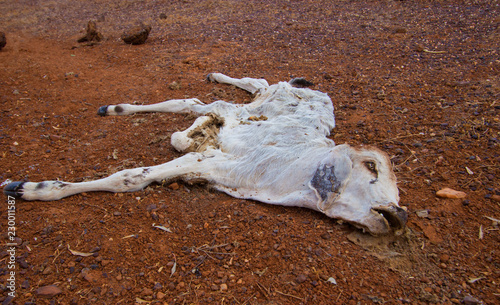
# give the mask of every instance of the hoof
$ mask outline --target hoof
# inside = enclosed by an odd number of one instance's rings
[[[105,116],[107,115],[107,111],[108,107],[107,105],[105,106],[101,106],[98,110],[97,114],[100,116]]]
[[[212,74],[214,73],[209,73],[206,77],[206,79],[208,82],[217,83],[217,81],[216,81],[212,78]]]
[[[3,191],[5,195],[10,196],[16,197],[17,198],[21,198],[23,194],[23,186],[25,182],[19,181],[14,182],[10,183],[6,186],[5,186]]]

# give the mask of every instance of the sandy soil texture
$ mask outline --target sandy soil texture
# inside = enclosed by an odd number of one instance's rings
[[[194,116],[174,114],[144,114],[127,117],[97,117],[98,106],[121,103],[149,104],[175,98],[196,97],[207,103],[220,99],[242,103],[250,101],[251,96],[235,88],[204,81],[209,72],[220,72],[236,77],[263,77],[271,83],[302,76],[315,84],[313,88],[328,93],[334,102],[337,126],[331,137],[338,143],[371,144],[390,154],[399,182],[401,202],[409,211],[408,231],[400,237],[368,237],[352,227],[310,210],[267,205],[233,198],[202,186],[182,184],[153,185],[140,192],[122,194],[88,193],[53,202],[16,202],[15,299],[9,297],[10,247],[3,247],[0,257],[0,300],[5,304],[465,304],[500,304],[500,237],[498,223],[500,216],[500,45],[500,9],[497,1],[401,1],[187,0],[181,1],[77,0],[28,1],[0,1],[0,30],[6,34],[7,44],[0,52],[0,180],[50,180],[81,181],[99,178],[125,168],[159,164],[180,156],[170,145],[171,133],[191,126]],[[153,27],[145,44],[129,46],[119,39],[124,31],[143,22]],[[2,196],[0,226],[2,245],[8,242],[8,199]],[[104,38],[99,42],[78,43],[91,19]],[[435,192],[446,187],[468,194],[464,199],[439,199]],[[152,225],[162,225],[168,232]]]

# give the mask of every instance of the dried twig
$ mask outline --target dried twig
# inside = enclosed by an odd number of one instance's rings
[[[277,290],[275,290],[275,292],[284,296],[287,296],[301,301],[305,302],[305,299],[292,295],[281,292]]]
[[[269,290],[264,287],[263,285],[258,282],[257,283],[257,284],[259,288],[264,295],[267,300],[269,300]]]

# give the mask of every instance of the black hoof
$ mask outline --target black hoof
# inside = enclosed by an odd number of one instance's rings
[[[211,78],[211,75],[214,73],[210,73],[206,76],[206,80],[209,82],[216,83],[218,82],[216,81],[215,80]]]
[[[108,105],[104,106],[101,106],[98,110],[97,114],[100,116],[105,116],[107,115],[107,111]]]
[[[6,186],[5,186],[3,191],[5,195],[10,196],[16,197],[17,198],[21,198],[23,194],[23,186],[25,182],[19,181],[14,182],[10,183]]]

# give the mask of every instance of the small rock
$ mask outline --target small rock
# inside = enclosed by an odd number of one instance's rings
[[[42,274],[45,275],[47,275],[52,273],[52,268],[49,266],[48,266],[43,270]]]
[[[439,256],[441,262],[446,263],[449,261],[450,257],[450,256],[446,254],[442,254],[441,256],[440,254],[440,258]]]
[[[331,238],[330,234],[326,233],[324,233],[320,235],[321,238],[325,240],[330,240]]]
[[[164,293],[160,292],[158,292],[156,297],[158,298],[156,299],[163,299],[166,295]]]
[[[44,286],[39,288],[34,292],[39,296],[47,298],[51,298],[57,295],[62,293],[62,290],[58,287],[54,285],[47,285],[49,286]]]
[[[178,190],[180,187],[178,183],[173,183],[168,186],[168,187],[173,190]]]
[[[489,198],[495,201],[500,202],[500,195],[493,195]]]
[[[0,50],[4,47],[5,47],[7,40],[6,42],[6,37],[4,32],[0,32]]]
[[[121,212],[116,211],[112,213],[114,214],[112,215],[116,216],[120,216],[121,214]]]
[[[167,19],[167,15],[165,13],[161,13],[159,16],[160,19]]]
[[[169,84],[169,89],[173,90],[177,90],[181,89],[181,85],[177,82],[175,81]]]
[[[417,209],[416,214],[419,218],[425,218],[429,216],[429,211],[427,210],[418,210]]]
[[[29,281],[27,280],[23,281],[21,284],[21,288],[25,289],[29,289],[30,287]]]
[[[228,287],[227,284],[224,283],[220,285],[220,290],[223,291],[227,291]]]
[[[8,305],[12,304],[12,302],[14,298],[15,297],[10,295],[6,298],[5,299],[4,301],[3,299],[2,305]]]
[[[214,284],[212,286],[211,284],[211,289],[212,291],[216,291],[219,290],[219,286],[218,286]]]
[[[147,39],[152,28],[151,26],[142,24],[140,25],[132,28],[123,33],[122,37],[121,37],[124,42],[128,44],[137,45],[144,44]]]
[[[464,192],[458,191],[448,188],[444,188],[436,192],[436,195],[441,198],[448,198],[457,199],[464,198],[468,195]]]
[[[29,268],[29,264],[25,261],[27,260],[22,259],[20,260],[18,261],[20,262],[18,262],[21,268],[25,269]]]
[[[463,303],[466,305],[474,305],[481,304],[483,303],[479,300],[471,296],[466,296],[465,298],[464,296]]]
[[[407,29],[405,28],[396,28],[394,31],[394,32],[399,34],[403,34],[407,33]]]
[[[151,296],[153,294],[153,290],[148,288],[144,288],[142,292],[143,295],[146,296]]]
[[[307,276],[303,274],[301,274],[296,278],[296,282],[300,284],[301,283],[305,282],[307,280]]]
[[[95,277],[90,273],[90,269],[88,268],[84,268],[83,270],[82,268],[81,275],[82,277],[89,282],[93,283],[92,282],[96,281]]]

